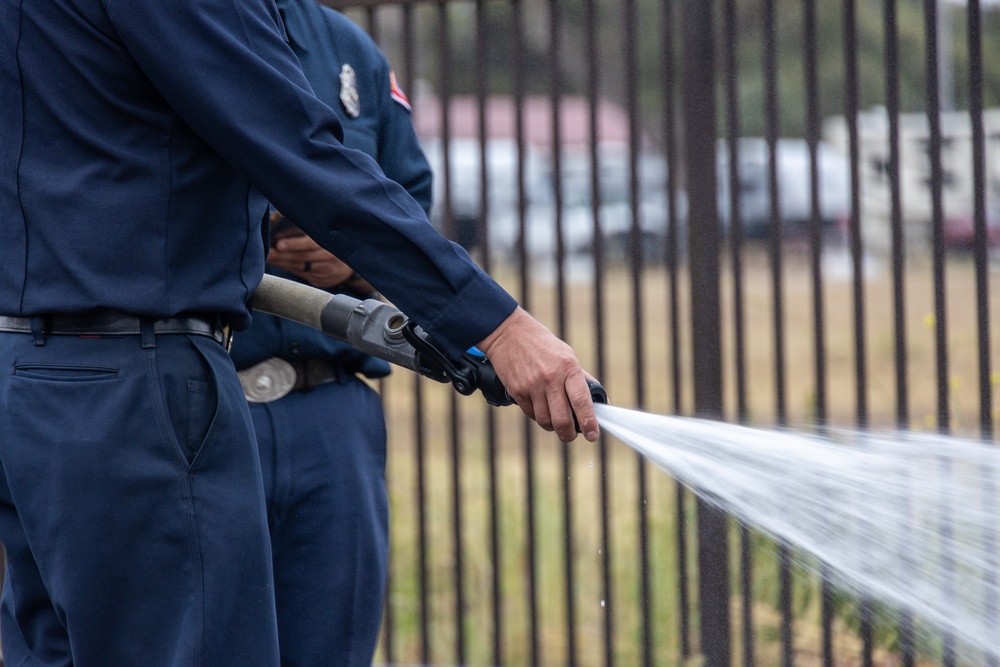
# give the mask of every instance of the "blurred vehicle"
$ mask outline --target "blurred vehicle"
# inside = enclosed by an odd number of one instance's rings
[[[933,186],[937,187],[945,228],[946,243],[957,245],[967,243],[971,233],[971,206],[974,196],[975,181],[973,168],[975,152],[972,116],[967,110],[943,111],[937,118],[937,142],[933,141],[931,126],[926,112],[901,113],[896,119],[897,151],[893,165],[890,116],[884,107],[877,107],[858,113],[855,119],[858,158],[861,241],[866,252],[887,257],[893,250],[893,185],[899,188],[898,214],[902,222],[903,249],[909,254],[924,255],[933,248],[935,207]],[[988,138],[1000,136],[1000,108],[984,109],[979,120],[985,136],[984,172],[987,206],[993,206],[1000,198],[1000,143]],[[824,121],[824,139],[845,152],[850,145],[851,131],[845,116],[831,116]]]
[[[631,245],[633,223],[629,159],[626,147],[614,144],[599,148],[599,202],[596,226],[590,152],[584,148],[566,148],[560,156],[561,214],[558,222],[561,229],[563,250],[568,259],[593,256],[595,238],[601,242],[607,258],[612,261],[627,259]],[[498,261],[515,261],[521,251],[522,235],[525,255],[531,260],[554,259],[557,251],[557,222],[554,172],[550,163],[546,182],[550,185],[544,190],[537,191],[525,211],[523,223],[516,209],[491,220],[489,228],[491,250]],[[643,154],[637,157],[638,197],[636,208],[639,234],[638,245],[645,263],[659,263],[665,261],[670,224],[666,186],[666,164],[661,155]],[[676,195],[678,256],[686,246],[687,198],[680,190]]]
[[[783,237],[789,237],[808,235],[812,213],[809,148],[805,139],[785,139],[777,140],[776,147],[778,190],[778,211]],[[741,138],[738,143],[739,159],[739,204],[743,235],[747,238],[764,238],[768,236],[771,224],[770,151],[767,141],[761,138]],[[824,229],[832,230],[850,213],[850,163],[844,155],[826,143],[820,142],[817,148],[817,161],[819,184],[820,217]],[[719,141],[717,149],[718,200],[720,221],[728,230],[731,220],[731,214],[728,142]]]
[[[971,212],[964,215],[949,216],[944,219],[942,229],[944,243],[946,247],[963,250],[973,250],[975,238],[974,216]],[[1000,247],[1000,202],[994,202],[987,207],[985,219],[986,227],[986,246],[992,248]]]
[[[454,138],[448,141],[448,175],[446,179],[443,143],[440,139],[423,141],[423,148],[434,175],[434,201],[431,216],[432,224],[441,232],[467,249],[477,248],[481,242],[481,222],[516,211],[520,195],[518,170],[519,152],[517,144],[513,139],[489,139],[486,144],[487,211],[483,211],[481,146],[478,139]],[[544,159],[532,147],[524,147],[524,197],[529,200],[544,196]]]

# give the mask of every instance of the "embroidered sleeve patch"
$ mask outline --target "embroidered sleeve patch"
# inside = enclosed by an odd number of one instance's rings
[[[390,94],[392,99],[409,111],[412,111],[410,103],[407,97],[398,84],[394,71],[390,71],[389,80],[390,78]]]

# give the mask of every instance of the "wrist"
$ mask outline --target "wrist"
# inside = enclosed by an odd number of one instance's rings
[[[495,343],[502,339],[507,331],[513,326],[516,327],[518,322],[523,320],[527,313],[518,306],[499,326],[484,339],[477,344],[478,349],[488,356]]]
[[[355,271],[332,289],[335,291],[347,293],[357,296],[368,296],[373,290],[372,286],[360,275]]]

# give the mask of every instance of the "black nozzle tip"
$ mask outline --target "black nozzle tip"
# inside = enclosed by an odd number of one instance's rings
[[[600,403],[607,404],[608,400],[607,393],[604,387],[600,383],[595,380],[587,379],[587,383],[590,390],[593,403]],[[573,415],[576,432],[580,434],[581,430],[575,412]]]
[[[587,381],[591,394],[593,402],[607,404],[608,402],[608,398],[606,390],[600,383],[595,380],[588,379]]]

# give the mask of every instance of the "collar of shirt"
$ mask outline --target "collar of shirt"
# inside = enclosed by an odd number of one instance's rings
[[[301,37],[308,32],[307,15],[305,8],[300,0],[276,0],[276,4],[285,26],[286,41],[302,52],[308,52],[308,40]],[[311,3],[315,0],[307,0]]]

